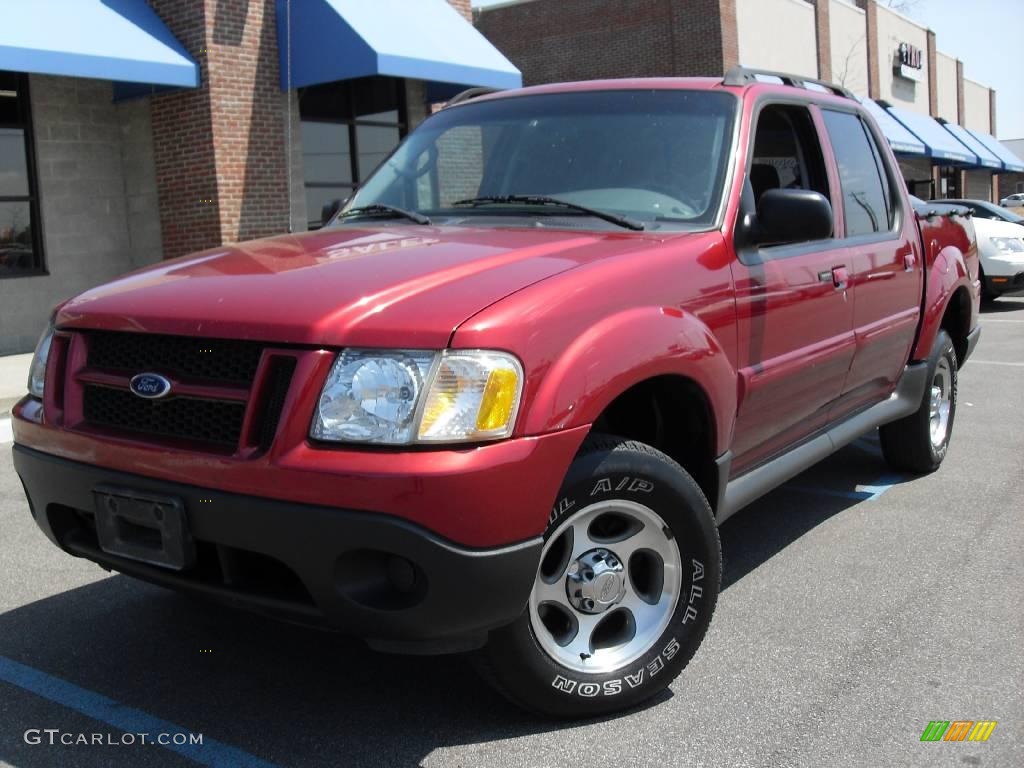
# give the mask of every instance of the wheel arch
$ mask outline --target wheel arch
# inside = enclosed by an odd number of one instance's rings
[[[967,338],[976,316],[980,295],[970,276],[963,253],[956,247],[943,248],[931,266],[927,279],[921,326],[912,354],[912,360],[924,360],[928,358],[939,329],[946,330],[953,340],[958,360],[962,363],[967,353]]]
[[[716,423],[714,411],[706,392],[692,379],[678,374],[663,374],[637,382],[610,401],[593,423],[592,432],[614,435],[643,443],[663,452],[685,469],[702,490],[714,511],[717,505],[720,488],[715,441]]]
[[[550,367],[529,406],[527,434],[590,424],[593,430],[646,443],[670,456],[690,473],[714,507],[718,497],[719,478],[715,459],[729,447],[736,408],[736,372],[711,330],[695,315],[672,308],[648,307],[637,308],[606,318],[578,337]]]

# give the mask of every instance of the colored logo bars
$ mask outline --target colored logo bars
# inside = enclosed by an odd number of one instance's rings
[[[920,738],[921,741],[966,741],[983,742],[988,740],[998,721],[930,721],[924,730]]]

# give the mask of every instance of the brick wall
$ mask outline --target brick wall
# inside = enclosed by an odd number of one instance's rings
[[[1004,173],[996,176],[998,187],[996,201],[1000,200],[1010,195],[1020,192],[1024,192],[1024,173]],[[1013,212],[1019,212],[1016,208]]]
[[[929,100],[929,114],[934,117],[939,116],[939,85],[937,51],[936,42],[936,33],[929,29],[926,31],[927,39],[927,57]]]
[[[815,15],[816,37],[818,64],[818,76],[820,80],[832,81],[832,65],[830,13],[831,0],[811,0],[815,7]]]
[[[179,41],[200,66],[201,86],[197,89],[183,89],[152,97],[153,143],[157,176],[164,257],[169,258],[221,244],[221,228],[217,190],[217,175],[212,126],[212,107],[210,98],[207,29],[207,3],[190,0],[151,0],[151,5]]]
[[[738,62],[735,0],[692,0],[683,4],[675,0],[536,0],[526,3],[480,10],[475,18],[478,29],[523,72],[525,85],[587,79],[654,76],[719,75]]]
[[[215,7],[212,30],[208,30],[211,44],[208,68],[214,142],[218,169],[218,201],[222,240],[230,242],[248,240],[285,232],[288,227],[288,190],[286,172],[284,101],[280,87],[275,0],[207,0],[207,5]]]
[[[201,66],[201,88],[153,96],[155,154],[158,173],[165,257],[176,256],[228,242],[251,239],[287,231],[289,221],[288,182],[286,177],[285,110],[279,87],[274,0],[152,0],[151,4],[177,38]]]
[[[678,76],[720,76],[739,63],[739,50],[736,0],[692,0],[682,4],[674,0],[665,0],[672,10],[674,24],[673,55],[673,64],[670,70],[659,74]]]
[[[994,136],[998,135],[997,123],[996,119],[997,115],[996,110],[996,91],[989,88],[989,107],[990,113],[989,118],[989,122],[991,129],[990,133]],[[1001,198],[999,194],[1000,190],[1000,185],[999,174],[992,175],[990,188],[991,194],[991,198],[998,202]]]
[[[881,88],[879,65],[879,42],[876,0],[856,0],[856,5],[865,11],[866,36],[868,65],[868,95],[872,98],[880,98]]]
[[[471,5],[471,0],[448,0],[449,4],[456,8],[468,21],[472,21],[473,15]]]
[[[957,58],[956,63],[957,93],[957,112],[959,125],[964,126],[966,121],[964,75],[964,71],[963,62]]]

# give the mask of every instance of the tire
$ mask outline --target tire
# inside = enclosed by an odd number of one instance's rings
[[[514,623],[492,632],[487,645],[474,658],[484,677],[517,706],[548,716],[571,718],[594,716],[630,708],[662,691],[677,677],[698,649],[712,617],[720,587],[721,553],[717,529],[709,504],[694,480],[672,459],[643,443],[595,434],[587,439],[568,471],[549,520],[538,575],[526,610]]]
[[[909,416],[881,427],[879,431],[883,456],[894,469],[922,474],[935,471],[941,464],[947,452],[956,410],[957,392],[957,360],[951,337],[940,329],[928,361],[928,382],[919,409]]]

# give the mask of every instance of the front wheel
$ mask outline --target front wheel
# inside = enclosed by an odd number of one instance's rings
[[[979,269],[979,277],[981,284],[981,301],[986,304],[990,304],[998,298],[998,294],[994,293],[991,288],[989,282],[984,273],[983,269]]]
[[[606,436],[591,436],[584,445],[567,474],[547,527],[540,565],[526,611],[515,623],[494,632],[477,659],[485,677],[512,702],[545,715],[567,717],[591,716],[631,707],[663,690],[681,672],[696,651],[711,619],[720,586],[721,556],[717,531],[708,502],[693,479],[669,457],[642,443]]]
[[[909,416],[881,427],[879,431],[883,456],[893,468],[918,473],[927,473],[936,470],[945,458],[952,430],[957,400],[957,360],[952,341],[945,331],[938,332],[928,364],[928,384],[918,410]]]

